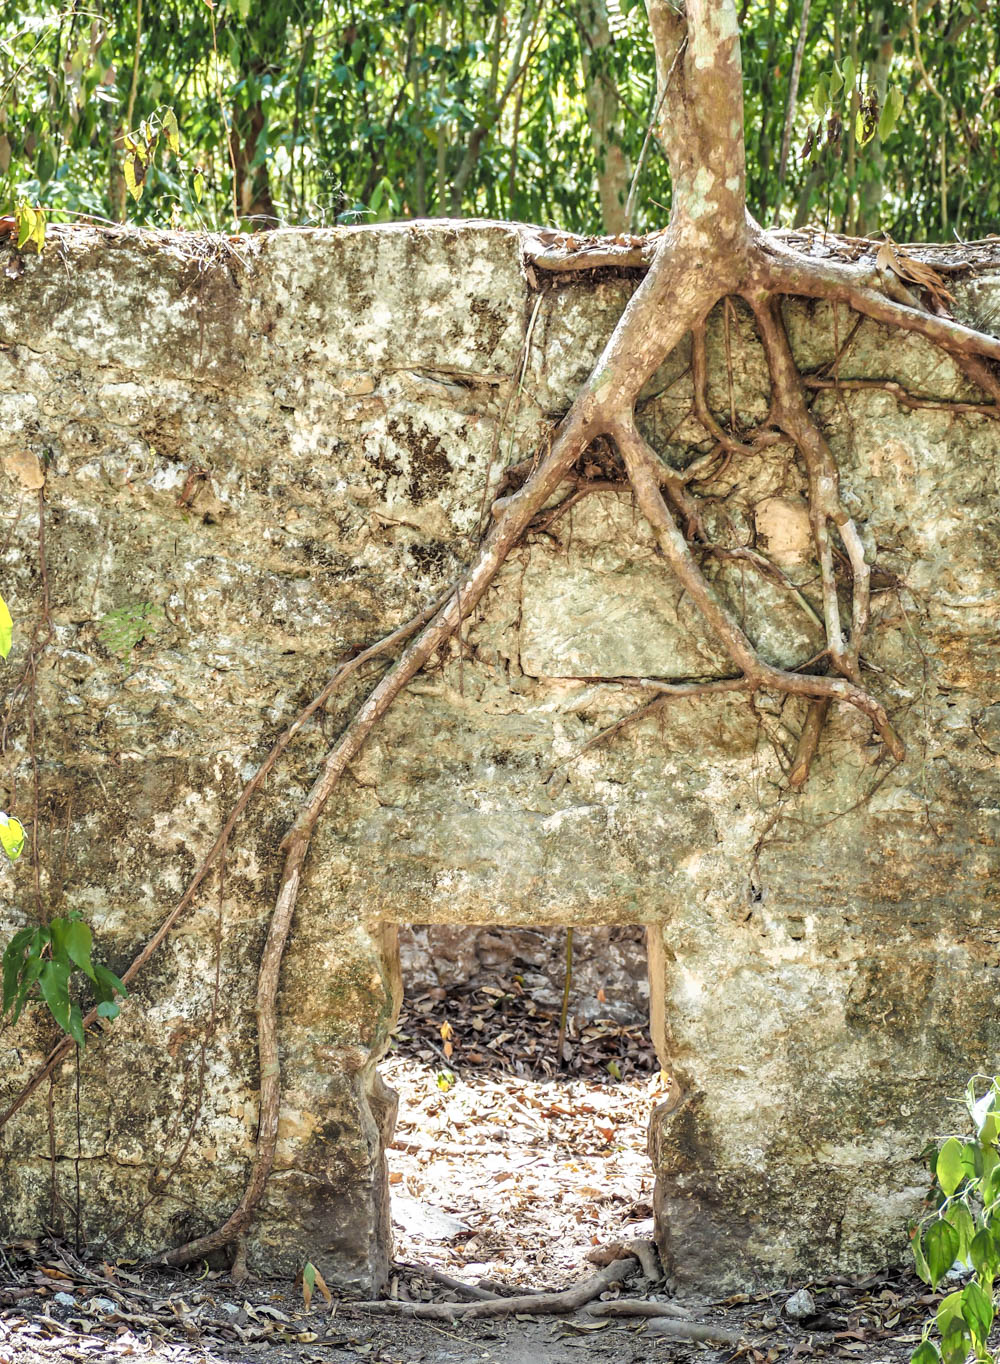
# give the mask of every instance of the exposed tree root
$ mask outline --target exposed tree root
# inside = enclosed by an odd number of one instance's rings
[[[516,1314],[549,1315],[569,1313],[589,1304],[602,1293],[627,1279],[637,1269],[637,1259],[630,1257],[615,1261],[579,1284],[558,1292],[544,1292],[466,1303],[410,1303],[391,1300],[381,1300],[352,1304],[353,1308],[372,1314],[400,1316],[417,1319],[442,1321],[480,1319]]]
[[[787,775],[787,782],[790,788],[800,788],[807,780],[818,748],[819,742],[830,704],[829,698],[822,698],[811,701],[790,770]]]
[[[647,1332],[674,1340],[737,1347],[744,1338],[740,1333],[707,1323],[685,1322],[658,1315],[648,1321]]]
[[[599,1317],[627,1317],[638,1318],[669,1317],[676,1320],[692,1320],[692,1313],[668,1301],[653,1301],[642,1299],[624,1298],[605,1302],[593,1302],[584,1309],[588,1316]]]
[[[952,414],[975,413],[995,418],[1000,417],[1000,409],[994,404],[977,403],[965,401],[922,398],[909,392],[899,383],[891,380],[835,379],[817,375],[802,375],[801,380],[804,387],[815,390],[860,391],[882,391],[888,393],[902,406],[912,410],[941,410]]]
[[[480,1286],[468,1284],[449,1275],[433,1267],[398,1263],[393,1268],[399,1268],[435,1283],[449,1290],[474,1301],[489,1301],[502,1300],[504,1295],[495,1293]]]

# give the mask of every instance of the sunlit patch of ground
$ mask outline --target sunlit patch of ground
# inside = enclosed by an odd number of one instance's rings
[[[539,1287],[541,1280],[563,1284],[594,1269],[584,1258],[594,1247],[635,1235],[649,1235],[653,1179],[645,1144],[650,1111],[665,1091],[659,1072],[615,1083],[597,1083],[592,1079],[540,1079],[494,1072],[452,1070],[444,1060],[427,1062],[395,1053],[380,1068],[400,1097],[399,1121],[389,1157],[396,1259],[433,1265],[468,1280],[482,1277],[506,1284]]]

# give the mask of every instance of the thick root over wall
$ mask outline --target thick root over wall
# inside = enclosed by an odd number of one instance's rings
[[[544,244],[533,264],[538,272],[642,263],[649,267],[583,388],[536,460],[508,471],[504,485],[513,489],[494,503],[487,532],[469,569],[426,611],[343,666],[281,739],[247,789],[187,892],[124,976],[131,980],[168,933],[223,850],[236,820],[288,743],[349,673],[374,656],[402,649],[333,746],[283,842],[284,865],[259,971],[256,1000],[260,1075],[259,1131],[250,1177],[241,1202],[218,1230],[162,1254],[159,1262],[179,1266],[231,1245],[241,1266],[241,1244],[267,1184],[276,1148],[281,1090],[276,1005],[280,968],[313,831],[331,792],[401,691],[452,638],[486,593],[506,560],[561,490],[569,487],[567,502],[608,484],[606,461],[600,482],[580,473],[582,455],[596,442],[612,447],[616,486],[630,488],[664,558],[732,663],[731,678],[660,685],[655,704],[715,690],[785,693],[811,702],[787,781],[793,788],[805,782],[831,705],[851,705],[866,717],[892,760],[901,761],[905,751],[882,702],[865,686],[864,642],[869,621],[871,569],[857,528],[843,504],[835,458],[807,403],[807,388],[793,358],[782,315],[783,296],[826,299],[889,326],[918,333],[945,350],[985,393],[977,411],[997,413],[1000,385],[991,363],[1000,360],[1000,341],[961,325],[864,262],[813,259],[759,228],[746,214],[739,31],[732,0],[689,0],[684,14],[666,0],[647,0],[656,51],[661,115],[657,132],[670,160],[674,188],[670,222],[663,232],[636,247]],[[811,529],[820,576],[818,617],[826,634],[823,652],[791,670],[765,662],[701,570],[700,555],[724,552],[709,544],[696,485],[701,488],[728,463],[778,441],[792,444],[806,473]],[[704,327],[710,309],[729,297],[741,298],[752,312],[770,373],[771,397],[769,417],[746,439],[729,430],[710,412],[705,390]],[[682,473],[668,466],[644,438],[636,422],[636,403],[643,386],[687,334],[691,334],[695,411],[715,448]],[[69,1051],[68,1040],[58,1046],[0,1123],[6,1121]],[[842,607],[837,560],[850,566],[849,607]],[[745,553],[763,574],[782,575],[760,555]]]

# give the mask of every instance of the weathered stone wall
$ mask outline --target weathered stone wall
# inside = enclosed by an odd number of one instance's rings
[[[923,1182],[916,1156],[968,1072],[996,1066],[998,761],[998,434],[990,417],[946,406],[971,393],[950,362],[925,343],[862,324],[838,364],[841,378],[891,378],[944,404],[910,411],[884,390],[819,392],[814,403],[842,467],[847,502],[880,566],[867,673],[909,745],[906,763],[893,770],[854,711],[833,713],[809,786],[792,796],[781,780],[804,711],[789,698],[718,696],[681,701],[578,758],[583,743],[641,699],[619,676],[704,677],[728,670],[624,494],[598,493],[512,556],[462,640],[401,698],[330,803],[311,855],[280,991],[284,1095],[277,1166],[249,1246],[251,1264],[289,1269],[312,1257],[330,1280],[377,1286],[389,1253],[383,1150],[394,1104],[374,1070],[401,997],[394,924],[648,925],[653,1035],[677,1085],[650,1125],[661,1239],[690,1281],[714,1284],[873,1264],[898,1250]],[[38,889],[27,859],[3,875],[0,938],[35,914],[80,910],[93,925],[103,958],[120,972],[172,906],[269,743],[350,647],[373,640],[428,600],[467,558],[502,465],[532,454],[570,400],[635,285],[623,278],[532,291],[516,227],[439,225],[276,233],[232,246],[62,230],[40,260],[4,254],[0,279],[0,449],[3,527],[0,581],[19,627],[7,677],[2,803],[38,828]],[[82,1057],[79,1135],[70,1062],[44,1089],[2,1131],[0,1234],[74,1223],[77,1175],[83,1233],[121,1253],[149,1253],[214,1225],[240,1198],[256,1132],[255,973],[275,886],[278,844],[329,740],[362,690],[360,679],[296,745],[248,816],[216,877],[142,975],[122,1016]],[[812,597],[801,471],[786,446],[730,465],[707,508],[711,534],[732,544],[755,541]],[[769,659],[794,665],[820,648],[821,633],[793,597],[734,562],[706,567]],[[675,354],[649,385],[640,419],[658,448],[680,461],[697,440],[685,354]],[[3,1035],[2,1102],[13,1099],[54,1040],[39,1006]],[[767,412],[766,368],[746,317],[731,320],[733,398],[749,423]],[[796,304],[787,315],[802,366],[827,364],[851,332],[848,314]],[[105,614],[144,600],[163,608],[161,626],[121,663],[100,640]],[[52,638],[25,674],[28,643],[44,638],[37,483],[42,479]],[[1000,281],[957,282],[957,310],[988,319]],[[729,411],[721,315],[711,324],[712,402]]]

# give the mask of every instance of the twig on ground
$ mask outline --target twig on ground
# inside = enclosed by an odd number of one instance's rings
[[[692,1314],[687,1310],[670,1302],[653,1301],[642,1299],[624,1298],[605,1302],[592,1302],[583,1309],[587,1315],[595,1317],[667,1317],[678,1320],[692,1320]]]

